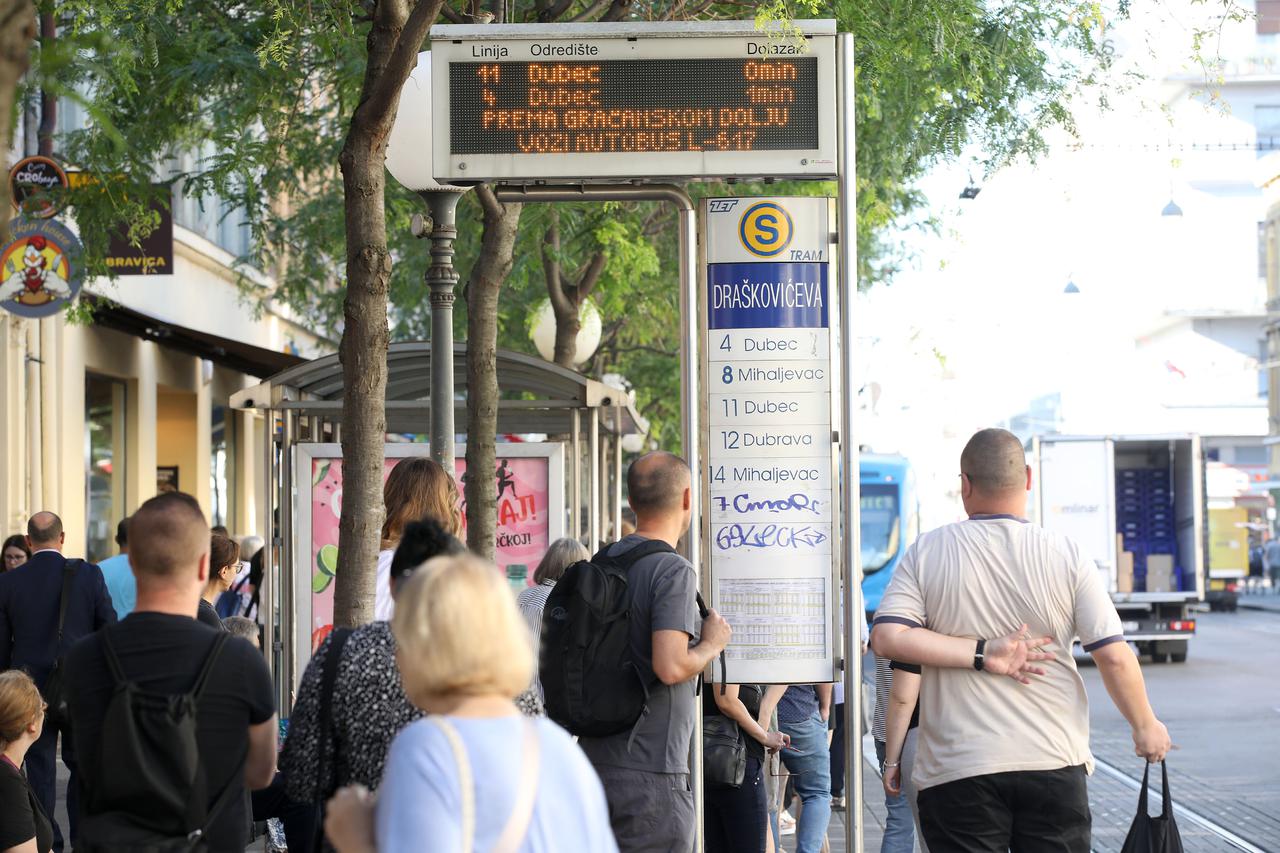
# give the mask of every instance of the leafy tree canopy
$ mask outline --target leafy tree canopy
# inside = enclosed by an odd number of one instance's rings
[[[56,151],[68,164],[109,177],[76,191],[72,201],[90,256],[90,271],[102,274],[107,230],[122,219],[144,234],[155,181],[213,204],[224,198],[252,232],[251,248],[240,263],[272,273],[276,288],[270,294],[244,280],[249,301],[274,298],[305,312],[319,329],[340,332],[344,253],[342,182],[336,165],[366,60],[364,42],[376,3],[407,0],[270,0],[264,3],[223,3],[180,0],[45,0],[58,14],[61,35],[38,50],[31,83],[83,104],[90,123],[57,138]],[[1068,103],[1080,87],[1096,82],[1109,66],[1103,5],[1079,0],[838,0],[781,0],[751,7],[722,2],[670,3],[635,0],[513,0],[492,7],[510,21],[738,17],[751,10],[764,26],[806,17],[833,17],[855,37],[859,278],[863,286],[890,279],[902,260],[893,234],[922,209],[916,181],[936,163],[977,147],[987,168],[1042,151],[1047,128],[1072,126]],[[592,294],[605,319],[605,341],[587,369],[619,372],[632,379],[665,447],[678,445],[678,305],[674,216],[654,204],[562,205],[558,211],[559,247],[552,254],[561,269],[575,275],[602,253],[606,263]],[[389,180],[386,195],[393,268],[390,294],[394,339],[426,337],[429,312],[422,275],[428,264],[427,241],[411,238],[406,223],[424,205],[413,195]],[[503,289],[499,343],[528,351],[528,314],[546,295],[545,239],[552,214],[547,206],[530,206],[522,219],[514,267]],[[460,205],[457,265],[465,278],[479,251],[483,215],[472,194]],[[693,187],[695,194],[830,193],[828,183]],[[177,150],[200,155],[194,166],[176,169]],[[475,7],[445,6],[444,17],[457,21]],[[465,305],[460,299],[457,326],[465,330]]]

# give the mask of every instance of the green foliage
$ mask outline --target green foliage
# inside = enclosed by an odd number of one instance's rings
[[[95,274],[101,274],[106,230],[123,219],[139,237],[146,232],[149,199],[174,187],[207,203],[241,208],[254,240],[242,264],[272,273],[277,287],[271,294],[244,283],[255,299],[276,298],[305,313],[320,331],[339,331],[345,261],[342,184],[337,161],[359,94],[372,3],[355,0],[269,0],[256,4],[227,4],[194,0],[64,0],[57,4],[62,36],[37,54],[33,81],[85,106],[91,125],[58,138],[57,153],[70,163],[114,179],[83,187],[71,197]],[[855,37],[859,278],[863,286],[890,279],[904,258],[894,235],[918,218],[923,200],[915,184],[935,164],[979,149],[986,169],[1041,151],[1048,127],[1073,127],[1066,103],[1109,66],[1102,5],[1081,0],[773,0],[751,7],[770,38],[793,38],[796,18],[833,16]],[[633,382],[661,446],[678,446],[680,395],[675,361],[680,339],[674,213],[654,204],[560,205],[560,265],[571,281],[597,251],[609,260],[593,296],[604,315],[605,337],[587,372],[620,372]],[[394,262],[391,285],[393,339],[423,338],[430,326],[425,284],[429,242],[409,236],[408,218],[425,207],[415,195],[387,181],[387,238]],[[546,296],[541,247],[549,216],[547,206],[530,205],[523,215],[515,262],[500,306],[500,345],[530,352],[528,313]],[[470,194],[459,206],[456,264],[465,279],[479,252],[483,217]],[[742,5],[649,2],[620,7],[641,20],[681,17],[693,8],[701,17],[741,17]],[[830,183],[693,185],[696,195],[830,194]],[[511,5],[511,20],[534,21],[552,5],[541,0]],[[177,151],[201,151],[204,159],[182,173],[174,168]],[[574,0],[560,20],[599,8],[587,0]],[[466,329],[465,300],[457,300],[456,331]]]

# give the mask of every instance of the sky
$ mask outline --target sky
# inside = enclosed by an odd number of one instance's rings
[[[1137,68],[1145,79],[1127,92],[1111,91],[1112,110],[1096,110],[1097,92],[1087,92],[1073,105],[1080,136],[1055,135],[1052,152],[1033,165],[1020,163],[989,176],[973,175],[982,192],[971,202],[957,198],[970,179],[971,161],[941,165],[921,185],[942,225],[940,234],[913,238],[914,264],[891,283],[860,295],[856,321],[864,405],[858,434],[876,452],[902,452],[914,461],[920,481],[924,528],[957,518],[960,510],[955,494],[958,453],[973,430],[1003,422],[1038,396],[1056,391],[1080,401],[1074,410],[1092,425],[1108,425],[1111,412],[1121,412],[1163,387],[1171,370],[1134,344],[1164,323],[1168,312],[1192,310],[1259,310],[1265,297],[1256,275],[1256,219],[1264,204],[1255,182],[1259,167],[1254,150],[1198,152],[1187,147],[1253,140],[1253,105],[1207,106],[1187,96],[1205,78],[1190,58],[1194,16],[1207,10],[1189,3],[1144,4],[1139,16],[1113,33],[1119,56],[1117,75]],[[1224,57],[1257,55],[1253,22],[1225,26],[1219,49]],[[1180,218],[1160,215],[1171,199],[1185,212]],[[1063,293],[1070,281],[1080,292]]]

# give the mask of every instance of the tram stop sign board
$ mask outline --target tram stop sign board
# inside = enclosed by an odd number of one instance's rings
[[[441,25],[431,29],[432,97],[434,116],[433,168],[436,180],[452,184],[491,181],[725,178],[824,178],[836,175],[836,38],[834,21],[797,22],[800,35],[785,37],[758,32],[752,22],[586,24],[576,25]]]
[[[786,683],[826,682],[834,679],[838,518],[838,465],[832,425],[839,425],[838,303],[831,273],[831,200],[824,198],[723,198],[703,200],[701,262],[703,294],[701,299],[704,487],[703,537],[712,603],[733,627],[727,677],[731,682]]]

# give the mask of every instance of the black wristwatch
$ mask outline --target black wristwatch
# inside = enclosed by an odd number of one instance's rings
[[[973,662],[973,666],[975,670],[980,671],[984,670],[985,660],[985,655],[984,655],[986,640],[980,638],[977,642]]]

